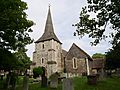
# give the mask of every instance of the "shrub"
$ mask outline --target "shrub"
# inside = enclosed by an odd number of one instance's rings
[[[40,77],[38,76],[43,74],[43,70],[42,67],[35,67],[33,70],[33,77],[35,78]]]

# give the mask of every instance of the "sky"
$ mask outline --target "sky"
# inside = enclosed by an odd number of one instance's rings
[[[62,43],[62,48],[68,51],[73,43],[75,43],[77,45],[87,53],[91,56],[95,53],[105,53],[111,46],[107,41],[103,41],[99,44],[96,46],[91,46],[90,42],[93,40],[91,39],[86,36],[81,39],[79,37],[75,36],[73,36],[74,31],[75,33],[76,28],[71,25],[78,23],[77,22],[79,21],[79,17],[81,9],[88,3],[84,2],[88,0],[22,0],[26,2],[28,6],[28,10],[26,10],[27,16],[28,14],[28,19],[32,20],[35,24],[36,25],[32,26],[33,31],[34,32],[30,33],[31,38],[35,41],[40,38],[44,31],[46,20],[47,18],[49,3],[51,7],[52,20],[53,20],[54,31],[56,35]],[[35,45],[33,42],[32,44],[27,46],[28,52],[27,50],[27,54],[31,59],[32,61],[32,56],[35,49]]]

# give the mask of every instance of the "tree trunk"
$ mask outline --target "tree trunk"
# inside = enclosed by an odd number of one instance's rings
[[[16,82],[18,75],[16,72],[12,72],[11,76],[10,83],[12,87],[11,86],[11,90],[16,90]]]
[[[4,83],[4,88],[9,89],[10,85],[11,74],[10,71],[7,75],[5,85]]]

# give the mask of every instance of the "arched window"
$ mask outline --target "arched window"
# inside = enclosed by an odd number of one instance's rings
[[[41,64],[45,63],[44,62],[44,58],[41,58]]]
[[[44,49],[44,44],[42,44],[42,49]]]
[[[75,58],[73,58],[73,69],[77,69],[77,59]]]

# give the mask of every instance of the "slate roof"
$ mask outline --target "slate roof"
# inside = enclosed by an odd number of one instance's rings
[[[49,8],[47,18],[44,32],[43,35],[34,43],[37,43],[49,40],[53,39],[61,44],[62,44],[57,37],[54,32],[54,30],[51,16],[50,7]]]
[[[93,60],[92,59],[85,51],[80,48],[74,43],[73,44],[69,50],[66,56],[67,61],[68,60],[70,60],[74,57],[79,58],[84,58],[88,57],[89,60]]]

